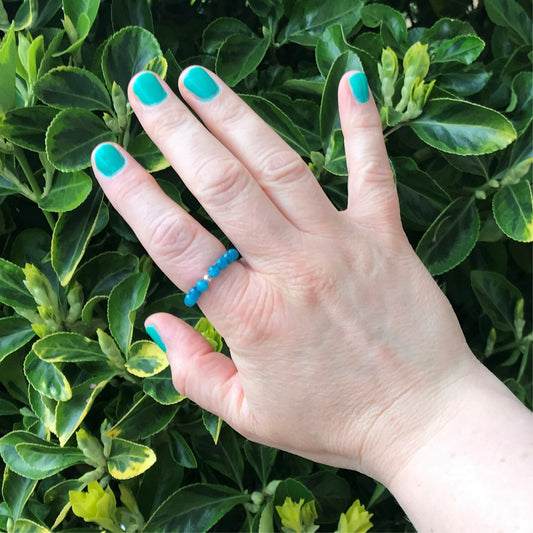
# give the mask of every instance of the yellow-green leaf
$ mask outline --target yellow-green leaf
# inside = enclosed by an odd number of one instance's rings
[[[141,340],[132,344],[130,348],[126,365],[126,369],[132,374],[139,377],[150,377],[164,370],[169,365],[168,360],[164,352],[153,342],[145,340]]]
[[[512,239],[522,242],[533,242],[533,203],[531,187],[528,181],[524,179],[518,183],[509,185],[502,188],[496,193],[493,199],[493,210],[495,221],[503,232]]]
[[[156,461],[156,456],[151,448],[133,442],[117,438],[111,440],[111,448],[108,460],[108,469],[110,474],[116,479],[129,479],[138,476],[150,468]]]

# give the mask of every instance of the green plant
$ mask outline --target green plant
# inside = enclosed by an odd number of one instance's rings
[[[0,245],[0,453],[5,464],[0,507],[0,531],[46,532],[50,530],[121,531],[249,530],[253,531],[335,529],[345,533],[367,527],[356,499],[365,502],[377,530],[411,531],[410,524],[383,486],[359,474],[326,467],[247,441],[173,389],[166,356],[143,332],[143,319],[154,311],[170,311],[196,326],[214,346],[226,350],[219,335],[197,310],[184,307],[181,295],[152,263],[129,228],[103,198],[89,169],[91,149],[101,141],[117,141],[153,173],[165,192],[220,237],[216,228],[133,117],[125,95],[130,76],[143,69],[155,70],[175,87],[182,68],[196,62],[213,69],[308,162],[325,191],[340,209],[346,205],[346,164],[336,102],[338,80],[347,69],[364,70],[379,108],[400,198],[404,227],[417,252],[454,305],[471,348],[525,403],[531,407],[531,242],[533,238],[533,210],[531,197],[533,61],[531,24],[527,0],[446,1],[281,0],[129,1],[126,10],[121,0],[12,0],[0,3]]]

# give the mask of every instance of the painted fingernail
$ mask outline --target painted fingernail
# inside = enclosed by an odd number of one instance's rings
[[[366,75],[362,72],[357,72],[352,75],[349,79],[350,87],[351,85],[352,92],[356,100],[360,103],[366,103],[369,99],[369,92],[368,83]]]
[[[203,101],[211,101],[220,91],[219,87],[204,69],[200,67],[191,67],[186,73],[183,82],[186,88]]]
[[[167,97],[167,93],[164,89],[155,75],[150,72],[142,72],[135,80],[133,84],[133,90],[135,94],[143,104],[151,106],[156,105],[163,101]]]
[[[165,345],[160,336],[155,326],[150,324],[151,325],[146,326],[145,329],[147,333],[152,339],[159,347],[162,350],[166,353],[166,349]]]
[[[125,166],[126,161],[123,155],[111,144],[102,144],[95,150],[94,157],[95,165],[100,173],[107,178],[112,178]]]

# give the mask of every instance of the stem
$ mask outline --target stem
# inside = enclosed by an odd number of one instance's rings
[[[23,150],[16,146],[15,151],[15,156],[22,169],[27,180],[36,198],[37,204],[42,195],[42,193],[27,159],[25,154]],[[48,222],[52,230],[54,229],[55,225],[55,221],[52,215],[48,212],[43,210],[43,214]]]
[[[386,139],[389,135],[406,125],[406,123],[400,123],[390,129],[383,135],[384,139]]]

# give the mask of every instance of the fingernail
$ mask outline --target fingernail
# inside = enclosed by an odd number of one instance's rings
[[[200,67],[191,67],[186,73],[183,82],[186,88],[203,101],[208,101],[213,99],[219,92],[219,87],[204,69]]]
[[[151,105],[156,105],[163,101],[167,96],[167,92],[163,88],[154,74],[150,72],[142,72],[135,80],[133,84],[133,90],[135,94],[143,104],[153,106]]]
[[[166,353],[166,348],[157,330],[154,325],[149,325],[145,327],[146,332],[159,347],[162,350]]]
[[[101,144],[96,150],[94,154],[94,159],[96,167],[102,175],[108,178],[114,177],[124,166],[126,161],[124,157],[113,145],[107,144]]]
[[[369,92],[368,83],[366,75],[362,72],[357,72],[352,75],[349,80],[350,85],[354,96],[356,100],[360,103],[366,103],[369,99]]]

